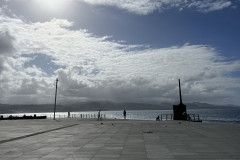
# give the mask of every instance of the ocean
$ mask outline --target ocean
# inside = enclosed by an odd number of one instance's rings
[[[203,123],[211,123],[209,122],[218,123],[240,123],[240,109],[191,109],[187,110],[188,114],[199,114],[200,118],[201,119]],[[161,114],[172,114],[172,110],[127,110],[127,119],[138,120],[151,120],[155,121],[155,120],[158,115],[161,116]],[[71,112],[71,118],[97,118],[98,111],[90,111],[88,112]],[[123,119],[123,111],[101,111],[101,114],[103,118],[116,119]],[[36,114],[38,116],[42,115],[46,115],[49,118],[53,118],[53,112],[49,112],[45,113],[27,113],[11,114],[11,115],[18,116],[28,115],[32,115]],[[68,113],[66,112],[56,112],[56,118],[67,118]],[[10,114],[1,114],[5,117],[9,116]]]

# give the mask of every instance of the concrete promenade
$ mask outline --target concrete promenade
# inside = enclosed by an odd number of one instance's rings
[[[174,121],[159,122],[153,121],[115,120],[103,120],[103,121],[75,119],[62,119],[54,120],[49,119],[45,120],[4,120],[0,121],[0,160],[51,160],[55,159],[62,160],[161,160],[198,160],[202,159],[229,160],[240,160],[240,124],[235,124],[197,123]]]

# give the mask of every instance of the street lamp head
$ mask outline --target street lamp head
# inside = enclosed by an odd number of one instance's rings
[[[56,78],[57,83],[58,82],[58,78]]]

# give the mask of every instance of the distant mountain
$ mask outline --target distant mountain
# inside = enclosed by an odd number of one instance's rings
[[[56,112],[66,112],[71,111],[69,112],[78,111],[96,111],[100,109],[101,110],[154,110],[171,110],[173,105],[174,104],[168,103],[155,104],[139,103],[121,103],[106,101],[92,101],[88,102],[80,102],[72,104],[64,105],[57,105]],[[29,104],[23,105],[18,105],[0,104],[0,114],[9,113],[24,113],[37,112],[35,113],[44,112],[53,112],[54,105],[52,104],[44,104],[34,105],[36,104],[30,105]],[[204,103],[196,102],[192,102],[194,103],[186,103],[187,109],[236,109],[240,109],[240,107],[239,106],[229,105],[225,105],[223,106]]]

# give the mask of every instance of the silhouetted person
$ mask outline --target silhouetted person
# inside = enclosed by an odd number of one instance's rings
[[[125,110],[123,111],[124,119],[126,119],[126,111]]]
[[[68,112],[68,118],[70,118],[70,112]]]
[[[156,119],[156,121],[160,121],[160,119],[159,114]]]
[[[191,117],[185,112],[183,112],[183,114],[184,118],[188,121],[191,121]]]
[[[100,110],[99,109],[98,116],[98,120],[97,118],[98,121],[101,120]]]

